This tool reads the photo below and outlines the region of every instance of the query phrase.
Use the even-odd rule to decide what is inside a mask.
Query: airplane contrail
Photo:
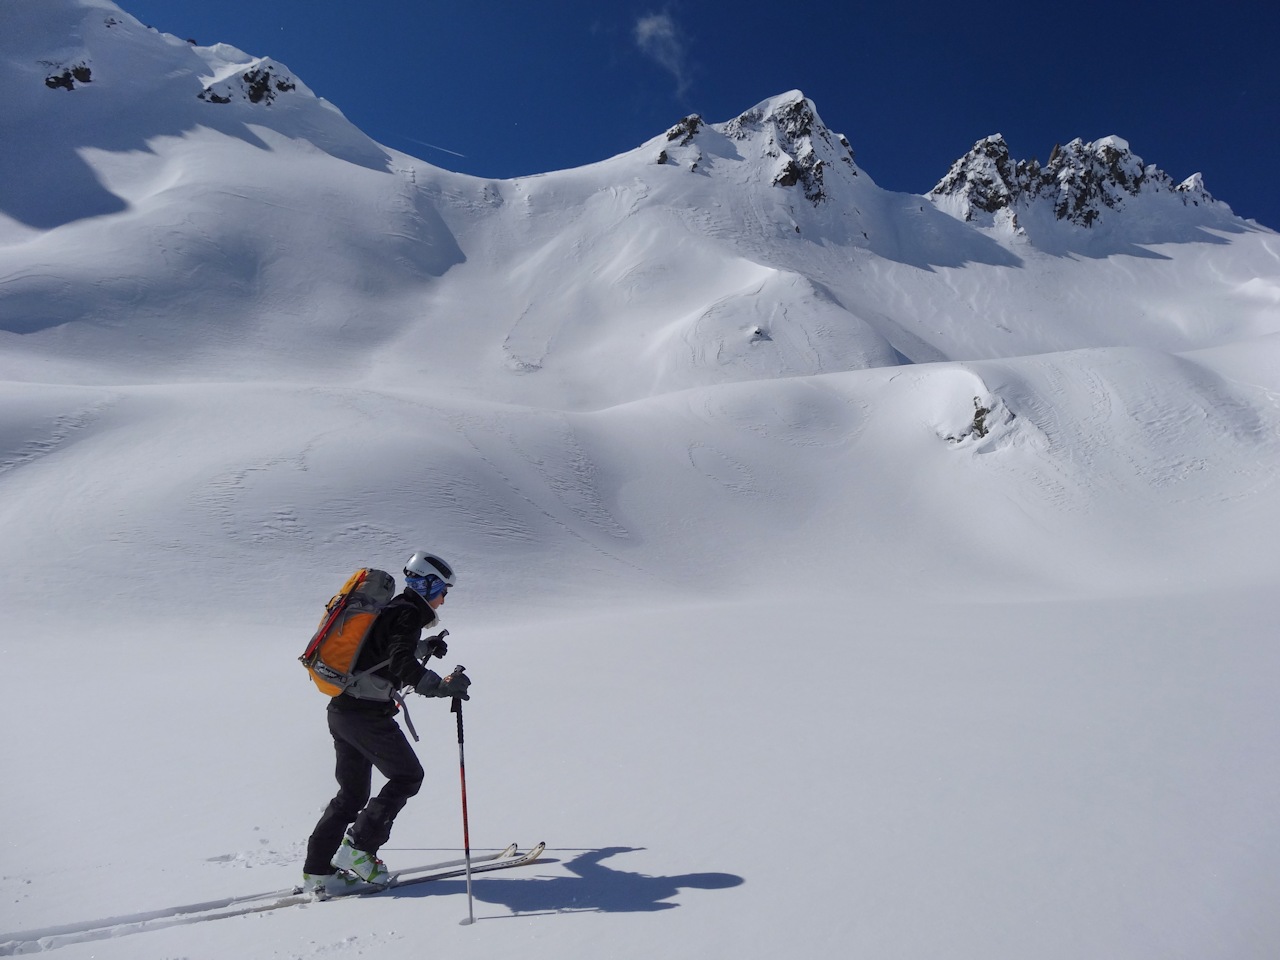
[[[403,139],[443,152],[450,154],[457,157],[467,159],[467,155],[420,140],[402,135]]]

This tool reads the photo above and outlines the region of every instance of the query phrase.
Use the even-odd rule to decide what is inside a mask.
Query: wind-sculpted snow
[[[1280,434],[1272,387],[1251,387],[1215,373],[1212,365],[1153,352],[1093,350],[1021,360],[926,365],[699,388],[592,413],[569,414],[449,399],[433,393],[234,385],[116,388],[76,402],[93,416],[10,415],[6,500],[27,506],[5,520],[10,543],[25,544],[21,577],[33,585],[56,576],[65,559],[53,545],[75,539],[95,546],[78,564],[105,576],[125,565],[158,576],[179,556],[198,555],[200,575],[219,580],[250,564],[289,598],[304,598],[318,569],[337,577],[352,552],[390,550],[405,531],[427,526],[468,565],[482,565],[489,574],[468,589],[472,601],[494,610],[541,602],[542,570],[555,569],[559,602],[656,589],[680,597],[732,589],[757,565],[760,546],[789,560],[772,575],[774,583],[815,586],[854,577],[863,588],[899,592],[926,580],[932,593],[1003,596],[1106,589],[1111,582],[1225,584],[1257,577],[1271,549],[1266,523],[1251,527],[1248,518],[1273,511]],[[1203,565],[1204,535],[1218,526],[1238,527],[1231,552]],[[116,584],[113,602],[141,601],[149,578]],[[82,474],[75,497],[62,502],[57,478]],[[193,597],[149,603],[188,609]]]

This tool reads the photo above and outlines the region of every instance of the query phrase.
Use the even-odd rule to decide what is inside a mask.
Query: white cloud
[[[648,14],[638,19],[634,28],[634,37],[640,49],[673,76],[676,82],[678,95],[684,95],[688,86],[688,72],[686,58],[686,45],[677,25],[669,13]]]

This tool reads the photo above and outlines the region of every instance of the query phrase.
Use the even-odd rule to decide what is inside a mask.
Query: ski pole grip
[[[456,715],[456,721],[458,742],[460,746],[464,743],[462,700],[461,697],[455,696],[452,700],[450,711]],[[456,665],[452,673],[464,673],[466,668],[461,665]]]

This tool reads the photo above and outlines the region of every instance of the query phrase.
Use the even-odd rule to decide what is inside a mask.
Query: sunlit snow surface
[[[476,681],[466,715],[471,838],[478,849],[547,840],[544,865],[475,880],[477,926],[471,928],[461,883],[58,946],[73,957],[567,957],[1255,958],[1279,949],[1277,535],[1280,531],[1280,237],[1225,208],[1142,195],[1086,231],[1032,208],[1011,224],[966,225],[923,197],[881,191],[834,137],[794,137],[795,92],[771,99],[737,120],[655,139],[594,166],[501,183],[453,175],[371,142],[275,61],[153,33],[105,0],[23,0],[0,11],[0,518],[5,658],[0,953],[13,934],[294,884],[306,835],[334,788],[322,700],[295,662],[326,600],[356,566],[398,567],[419,546],[442,552],[461,572],[444,610],[452,651]],[[455,727],[440,703],[417,702],[427,786],[403,813],[384,856],[393,865],[450,857],[461,844]],[[264,66],[294,86],[265,102],[209,103]],[[824,161],[823,200],[772,182],[808,150]],[[83,64],[92,80],[55,90],[44,79]]]

